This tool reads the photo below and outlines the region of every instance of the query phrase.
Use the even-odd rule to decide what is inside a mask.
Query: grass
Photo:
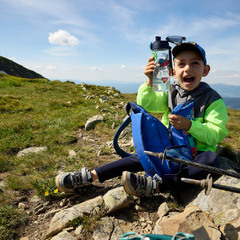
[[[14,239],[15,231],[15,229],[21,225],[26,224],[28,219],[28,218],[23,212],[19,211],[15,208],[13,206],[9,206],[3,205],[4,206],[0,206],[0,240],[13,239]]]
[[[0,239],[13,239],[15,232],[16,226],[23,223],[24,217],[19,212],[14,204],[15,195],[22,192],[27,193],[38,194],[41,198],[45,198],[49,199],[57,195],[54,178],[59,170],[73,171],[84,166],[93,167],[97,167],[97,161],[92,161],[96,156],[96,147],[100,149],[103,154],[109,154],[110,150],[108,146],[100,146],[106,141],[111,141],[116,129],[110,128],[114,122],[117,128],[126,114],[124,108],[116,107],[122,102],[135,101],[137,94],[123,94],[119,97],[114,95],[121,92],[116,90],[112,90],[108,87],[104,87],[92,85],[85,85],[86,90],[80,85],[70,82],[51,81],[44,79],[26,79],[0,74],[0,173],[7,173],[3,179],[6,186],[5,190],[0,192],[0,197],[1,215],[3,219],[8,218],[11,214],[16,221],[14,224],[8,224],[4,221],[0,229]],[[86,121],[92,116],[100,114],[102,109],[109,109],[105,114],[105,121],[97,126],[96,129],[87,133],[96,138],[102,139],[101,143],[95,141],[93,147],[88,140],[83,140],[78,144],[77,135],[84,129]],[[19,157],[16,156],[19,151],[29,147],[35,147],[37,146],[46,146],[47,150],[37,154],[30,154]],[[75,150],[77,154],[74,158],[69,158],[69,150]],[[110,100],[104,103],[100,103],[99,99],[103,95]],[[10,211],[8,206],[15,210]],[[12,194],[8,193],[12,190]]]
[[[239,126],[240,112],[239,110],[229,109],[228,108],[229,121],[227,125],[227,128],[229,132],[229,134],[222,142],[223,146],[228,148],[231,149],[235,149],[240,150],[240,143]]]
[[[19,212],[14,204],[14,199],[17,193],[22,193],[37,194],[42,198],[50,199],[58,194],[55,190],[54,178],[59,170],[68,171],[73,171],[83,166],[87,166],[91,168],[96,167],[98,163],[96,156],[96,151],[100,149],[102,154],[107,155],[110,159],[111,148],[102,144],[112,140],[118,126],[122,123],[122,119],[127,115],[124,107],[120,107],[122,102],[136,101],[136,94],[120,94],[120,97],[114,95],[120,91],[108,89],[110,88],[92,85],[85,85],[86,91],[81,85],[70,82],[51,81],[44,79],[26,79],[0,74],[0,175],[0,182],[3,178],[6,187],[5,191],[0,191],[0,239],[14,239],[15,230],[18,225],[25,224],[27,218],[20,212]],[[240,116],[240,111],[229,109],[229,124],[228,122],[229,136],[220,143],[230,151],[233,149],[239,149],[239,125],[238,120]],[[86,121],[91,117],[100,114],[104,114],[105,121],[97,125],[95,129],[86,133],[92,137],[101,140],[93,143],[82,137],[80,143],[77,136],[80,134],[86,134],[84,129]],[[29,147],[35,147],[37,146],[46,146],[47,150],[37,154],[30,154],[19,157],[16,156],[19,151]],[[103,95],[110,100],[101,104],[99,98]],[[69,150],[73,150],[77,153],[73,158],[69,158]],[[117,126],[112,129],[113,122]],[[8,223],[4,219],[11,219]],[[106,113],[104,109],[108,110]]]

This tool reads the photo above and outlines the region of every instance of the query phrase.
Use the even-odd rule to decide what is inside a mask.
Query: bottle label
[[[154,73],[153,74],[153,90],[157,92],[162,91],[166,91],[170,90],[170,78],[168,72],[169,61],[168,57],[168,52],[164,51],[158,51],[160,52],[152,51],[152,54],[156,63],[157,66]]]
[[[162,82],[165,84],[169,79],[168,77],[164,77],[166,78],[162,78]]]
[[[169,60],[167,59],[158,59],[159,67],[164,67],[169,65]]]

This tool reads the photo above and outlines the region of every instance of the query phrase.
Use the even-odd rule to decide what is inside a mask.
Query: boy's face
[[[174,59],[174,64],[173,75],[178,81],[182,88],[188,91],[191,91],[198,87],[199,84],[202,78],[203,77],[207,76],[210,70],[210,66],[208,65],[204,65],[204,63],[200,56],[195,52],[190,50],[186,50],[179,53]]]

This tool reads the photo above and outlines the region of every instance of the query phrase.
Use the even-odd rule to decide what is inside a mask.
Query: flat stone
[[[101,115],[97,115],[95,116],[91,117],[93,118],[88,119],[85,125],[85,130],[88,131],[94,129],[97,123],[102,122],[104,121],[104,117]]]
[[[125,191],[123,187],[117,187],[107,192],[103,197],[104,203],[107,209],[108,213],[112,212],[117,210],[128,206],[132,203],[132,199],[129,196]]]
[[[203,212],[200,208],[192,206],[193,207],[187,207],[184,211],[184,212],[174,215],[172,217],[159,219],[156,224],[154,231],[154,233],[161,234],[165,234],[175,236],[173,235],[177,232],[182,232],[189,233],[194,235],[196,239],[203,239],[220,240],[221,236],[221,232],[219,231],[217,227],[208,216],[205,212]]]
[[[20,157],[25,155],[28,154],[41,152],[47,150],[47,147],[30,147],[28,148],[27,148],[23,150],[18,152],[17,157]]]
[[[73,237],[71,234],[66,231],[64,231],[60,233],[52,238],[51,240],[77,240],[77,238]]]
[[[100,196],[95,198],[76,205],[72,207],[62,210],[55,214],[50,223],[50,225],[47,231],[46,236],[46,237],[50,237],[58,233],[68,226],[70,221],[74,220],[74,219],[83,217],[83,215],[90,215],[98,209],[102,207],[103,202],[103,198]]]

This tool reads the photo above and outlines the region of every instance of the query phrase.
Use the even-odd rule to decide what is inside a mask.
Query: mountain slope
[[[13,61],[1,56],[0,57],[0,71],[4,72],[10,75],[25,78],[34,79],[39,78],[44,78],[43,76],[37,73],[22,66]]]

